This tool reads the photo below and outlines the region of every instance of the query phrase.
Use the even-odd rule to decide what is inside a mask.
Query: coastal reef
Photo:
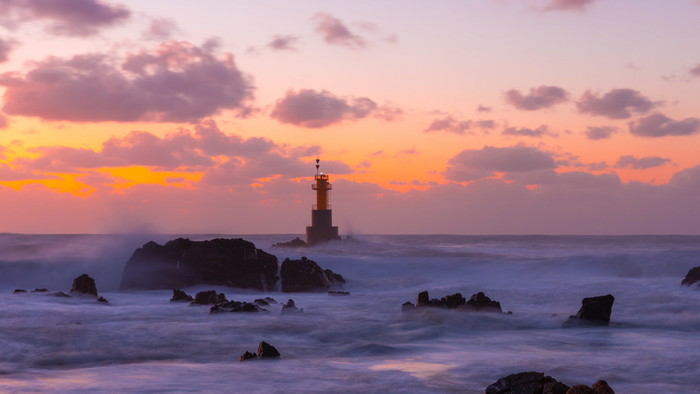
[[[498,379],[495,383],[488,386],[485,391],[486,394],[587,394],[616,394],[605,380],[598,380],[591,387],[581,384],[570,387],[563,383],[555,379],[540,372],[521,372]]]

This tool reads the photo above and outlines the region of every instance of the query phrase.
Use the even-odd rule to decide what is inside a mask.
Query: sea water
[[[364,393],[479,393],[502,376],[523,371],[541,371],[569,385],[589,384],[604,378],[617,393],[696,393],[700,384],[700,289],[679,286],[688,269],[700,265],[700,236],[479,236],[433,235],[360,236],[307,249],[272,248],[273,243],[290,240],[294,235],[242,236],[281,259],[305,256],[345,277],[348,296],[332,296],[325,293],[299,293],[263,292],[206,285],[183,289],[191,294],[212,288],[239,302],[268,296],[283,302],[291,298],[305,311],[300,314],[280,314],[281,305],[271,305],[269,313],[209,313],[209,307],[169,302],[172,291],[120,291],[121,272],[132,251],[151,239],[162,243],[176,236],[112,235],[24,235],[0,234],[0,392],[208,392],[320,393],[335,392]],[[401,313],[401,305],[426,289],[434,299],[460,291],[467,298],[480,290],[513,314],[475,313],[428,308],[412,313]],[[580,307],[582,298],[609,294],[615,295],[610,326],[562,328],[562,323]],[[87,298],[54,296],[56,291],[70,291],[72,279],[85,272],[95,278],[99,293],[110,301],[108,306]],[[260,340],[270,343],[282,353],[281,359],[238,362],[241,353],[255,351]],[[196,235],[189,238],[199,241],[221,236]],[[28,289],[28,293],[12,294],[15,288]],[[50,292],[30,292],[36,288],[47,288]]]

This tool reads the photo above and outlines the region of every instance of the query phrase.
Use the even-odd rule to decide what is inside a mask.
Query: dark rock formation
[[[595,394],[595,393],[589,386],[580,384],[579,385],[575,385],[570,388],[570,389],[566,391],[566,394]]]
[[[13,292],[13,294],[23,293],[27,293],[27,290],[21,289],[15,289]]]
[[[513,374],[500,379],[486,388],[485,394],[542,394],[546,393],[553,394],[564,394],[568,391],[568,386],[554,379],[539,372],[520,372],[522,373]]]
[[[258,358],[256,357],[258,356],[254,353],[250,353],[252,352],[245,351],[245,353],[244,354],[240,356],[240,361],[244,361],[254,359]]]
[[[33,290],[31,291],[33,292],[48,292],[50,291],[46,288],[37,288]]]
[[[183,291],[178,289],[173,289],[173,295],[171,299],[170,298],[170,302],[190,302],[194,300],[194,298]]]
[[[70,295],[65,293],[61,291],[59,291],[53,294],[55,297],[70,298],[72,297]]]
[[[615,394],[614,390],[611,388],[605,380],[597,380],[591,387],[595,394]]]
[[[217,294],[215,290],[211,290],[207,291],[199,292],[196,295],[192,304],[207,305],[212,305],[219,304],[227,302],[226,296],[222,293]]]
[[[281,313],[285,314],[290,313],[299,313],[303,312],[303,309],[298,308],[295,303],[292,299],[289,299],[287,303],[282,305],[282,308]]]
[[[97,298],[97,301],[101,303],[108,304],[109,304],[108,300],[101,296]]]
[[[207,241],[192,241],[188,239],[179,238],[160,245],[154,242],[147,243],[134,252],[124,268],[121,284],[122,289],[130,288],[157,289],[180,288],[200,284],[207,284],[264,290],[273,288],[277,279],[278,261],[275,256],[256,248],[253,243],[242,239],[215,239]]]
[[[259,343],[257,350],[257,356],[261,358],[275,358],[280,357],[279,351],[273,346],[263,341]]]
[[[332,270],[328,269],[323,269],[324,272],[331,283],[331,285],[335,284],[346,283],[346,282],[345,278],[341,275],[333,272]]]
[[[700,266],[690,269],[689,271],[683,280],[682,279],[681,285],[690,286],[696,283],[700,282]]]
[[[219,303],[215,305],[210,308],[210,313],[233,312],[267,312],[267,310],[253,303],[245,302],[233,301],[226,301],[228,302]]]
[[[477,293],[472,295],[469,302],[459,293],[448,295],[439,299],[430,299],[428,291],[423,291],[418,294],[415,306],[411,303],[407,302],[402,305],[402,311],[409,311],[415,308],[428,307],[432,307],[467,310],[485,312],[502,312],[500,303],[492,300],[482,292]]]
[[[285,259],[281,266],[281,288],[283,292],[301,292],[326,291],[331,287],[331,282],[322,268],[315,262],[304,257],[298,260]]]
[[[259,299],[255,299],[254,302],[255,304],[263,306],[268,306],[272,304],[277,304],[278,302],[274,299],[270,297],[264,297],[266,298]]]
[[[564,323],[564,327],[568,327],[582,324],[605,325],[609,324],[611,312],[615,297],[608,293],[608,295],[595,297],[585,298],[582,301],[582,305],[578,312],[575,316],[570,316],[568,320]]]
[[[345,291],[328,291],[328,294],[334,296],[349,296],[350,294],[349,292]]]
[[[94,279],[86,274],[83,274],[78,277],[74,279],[70,293],[78,293],[97,296],[98,294]]]
[[[308,247],[307,243],[299,238],[300,237],[297,237],[292,240],[287,242],[277,243],[273,245],[273,247],[294,248]]]

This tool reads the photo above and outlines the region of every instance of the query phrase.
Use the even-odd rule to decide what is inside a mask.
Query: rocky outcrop
[[[468,301],[459,293],[445,296],[439,299],[430,299],[428,291],[423,291],[418,294],[415,305],[409,302],[402,304],[402,311],[410,311],[417,308],[430,307],[486,312],[497,312],[502,313],[501,304],[497,301],[492,300],[482,292],[474,293]]]
[[[94,279],[86,274],[83,274],[78,277],[74,279],[70,293],[77,293],[97,296],[98,294]]]
[[[292,248],[299,248],[308,247],[308,244],[304,241],[302,240],[298,237],[297,237],[290,241],[278,243],[272,245],[273,247]]]
[[[582,299],[582,305],[578,312],[575,316],[570,316],[568,320],[564,323],[564,327],[576,326],[581,324],[590,325],[608,325],[614,301],[614,296],[610,294],[602,296],[586,298]]]
[[[303,309],[297,307],[295,303],[292,299],[289,299],[288,302],[282,305],[281,313],[284,314],[292,314],[299,313],[303,312]]]
[[[253,360],[259,358],[278,358],[281,356],[278,350],[273,346],[263,341],[258,344],[257,353],[252,353],[247,351],[238,359],[241,361]]]
[[[336,274],[329,270],[324,270],[315,262],[304,257],[298,260],[286,259],[282,262],[281,269],[281,288],[283,292],[303,292],[326,291],[335,283],[341,283],[345,281],[340,275]],[[326,271],[330,273],[330,278]]]
[[[569,387],[549,376],[545,376],[544,373],[536,372],[523,372],[512,374],[498,380],[494,383],[488,386],[485,391],[486,394],[542,394],[546,393],[553,394],[566,394]]]
[[[173,295],[171,299],[170,298],[170,302],[191,302],[195,299],[194,298],[183,291],[178,289],[173,289]]]
[[[254,243],[241,239],[216,239],[205,241],[192,241],[188,239],[179,238],[160,245],[154,242],[147,243],[135,251],[127,262],[123,272],[121,288],[157,289],[180,288],[200,284],[206,284],[265,290],[272,289],[277,279],[278,261],[275,256],[255,247]]]
[[[217,294],[215,290],[210,290],[208,291],[198,292],[191,304],[206,305],[212,305],[225,303],[228,301],[223,293],[219,293]]]
[[[683,280],[682,279],[681,285],[688,286],[690,286],[700,282],[700,266],[690,269],[689,271]]]
[[[21,289],[15,289],[13,292],[13,294],[26,293],[27,293],[27,290]]]
[[[267,312],[267,310],[253,303],[245,302],[233,301],[233,300],[214,305],[210,309],[210,313],[214,313],[231,312],[235,313],[242,312]]]

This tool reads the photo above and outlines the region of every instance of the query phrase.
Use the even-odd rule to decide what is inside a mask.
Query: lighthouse
[[[339,239],[338,232],[338,227],[332,225],[332,213],[330,201],[330,191],[333,187],[329,181],[329,176],[319,171],[320,165],[320,160],[316,158],[316,174],[314,178],[315,182],[312,186],[312,190],[316,190],[316,203],[312,207],[312,219],[311,226],[306,226],[306,242],[309,246],[335,239]]]

